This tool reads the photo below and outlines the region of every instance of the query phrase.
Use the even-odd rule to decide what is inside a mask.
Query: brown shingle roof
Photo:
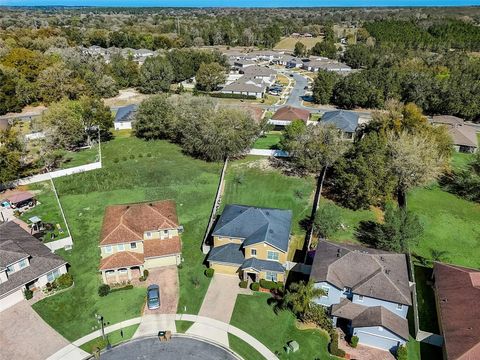
[[[463,125],[464,121],[464,120],[458,117],[449,115],[438,115],[432,117],[432,121],[437,124],[456,125]]]
[[[448,131],[452,138],[454,145],[473,147],[478,148],[478,142],[475,128],[467,125],[459,126],[449,128]]]
[[[289,106],[284,106],[286,107],[281,108],[275,112],[275,113],[272,117],[273,120],[283,120],[287,121],[300,120],[306,121],[308,120],[310,116],[310,112],[307,110],[293,107]]]
[[[480,359],[480,271],[463,267],[439,263],[435,263],[434,268],[435,287],[437,298],[437,304],[439,316],[439,321],[444,339],[445,348],[448,360],[469,360]]]
[[[106,208],[102,227],[100,244],[104,245],[129,242],[136,240],[143,240],[144,231],[178,228],[178,220],[176,212],[175,202],[171,200],[165,201],[120,205],[113,205]]]
[[[146,258],[157,257],[175,254],[179,254],[181,251],[181,239],[177,236],[169,239],[165,239],[145,240],[144,243],[144,257]]]
[[[120,268],[125,267],[136,266],[143,265],[144,261],[144,256],[140,253],[131,252],[127,251],[121,251],[123,252],[118,252],[107,257],[101,260],[99,270],[107,270]]]

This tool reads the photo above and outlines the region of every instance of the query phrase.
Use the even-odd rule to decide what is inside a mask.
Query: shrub
[[[265,289],[270,290],[276,290],[278,286],[277,286],[276,282],[270,281],[263,279],[261,279],[259,283],[260,286]]]
[[[345,355],[345,351],[344,351],[338,347],[338,335],[336,331],[335,330],[331,330],[330,333],[331,340],[329,346],[329,350],[331,354],[335,356],[342,357],[342,359]]]
[[[139,279],[140,282],[142,282],[146,280],[144,277],[145,276],[140,276]]]
[[[33,296],[33,291],[28,289],[27,288],[24,292],[24,295],[26,300],[30,300]]]
[[[98,291],[98,295],[102,297],[108,295],[110,291],[110,286],[106,284],[103,284],[99,286]]]
[[[139,158],[143,158],[143,154],[141,153],[139,154],[138,155]]]
[[[240,288],[246,289],[248,285],[248,281],[243,280],[243,281],[240,282],[239,285]]]
[[[216,98],[222,98],[239,99],[243,99],[256,100],[256,97],[252,95],[232,94],[224,93],[220,93],[214,92],[216,93],[210,93],[202,91],[197,90],[196,94],[194,92],[194,95],[208,95],[208,96]]]
[[[114,161],[114,163],[118,163],[119,162],[119,158],[115,158]]]
[[[182,263],[178,264],[177,267],[178,269],[182,269],[183,267]]]
[[[207,268],[205,271],[205,275],[210,278],[213,277],[214,273],[214,269],[212,268]]]
[[[47,291],[51,291],[52,289],[52,285],[49,281],[48,283],[47,281],[46,286]]]
[[[122,158],[123,161],[126,161],[127,159],[126,155],[125,157],[124,155]]]
[[[73,278],[71,274],[67,273],[64,273],[66,274],[62,274],[59,278],[58,277],[55,281],[59,288],[67,288],[73,285]]]
[[[130,284],[122,287],[116,288],[110,290],[110,293],[116,292],[118,291],[129,290],[133,289],[133,285]]]
[[[396,356],[397,360],[407,360],[408,358],[408,348],[404,345],[402,345],[398,347]]]
[[[279,281],[278,283],[277,281],[277,289],[280,290],[284,290],[284,285],[285,287],[284,283]]]
[[[259,291],[260,287],[259,283],[255,282],[253,283],[252,283],[250,287],[251,289],[251,290],[255,291]]]
[[[352,348],[356,348],[358,344],[359,338],[356,336],[352,336],[350,340],[350,345]]]
[[[143,276],[145,280],[147,279],[149,275],[149,271],[146,269],[144,269],[143,274]]]
[[[133,160],[134,158],[135,160],[135,155],[134,154],[130,154],[129,158]]]

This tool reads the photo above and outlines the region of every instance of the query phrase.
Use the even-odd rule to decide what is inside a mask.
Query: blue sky
[[[40,6],[51,5],[74,6],[111,6],[134,7],[148,6],[169,7],[329,7],[333,6],[338,7],[398,6],[457,6],[480,5],[480,0],[338,0],[334,2],[330,0],[298,0],[294,1],[290,0],[0,0],[0,5],[5,6]]]

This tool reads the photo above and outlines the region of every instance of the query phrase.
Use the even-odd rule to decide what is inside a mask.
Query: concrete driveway
[[[239,286],[239,280],[238,276],[234,276],[218,274],[215,274],[210,284],[198,315],[211,318],[227,323],[229,323],[233,312],[237,296],[242,289]]]
[[[26,301],[23,301],[0,313],[0,360],[22,359],[35,360],[43,360],[69,344],[70,343],[47,324],[41,318],[30,306]]]
[[[393,356],[390,352],[379,349],[358,344],[356,348],[350,347],[344,338],[345,336],[343,332],[339,329],[336,330],[339,335],[339,348],[343,349],[346,353],[350,355],[350,359],[373,360],[395,360],[395,356]]]
[[[160,289],[160,296],[161,304],[159,309],[153,310],[149,310],[145,304],[144,315],[161,313],[162,314],[175,314],[177,311],[179,296],[179,284],[177,266],[169,266],[151,270],[150,269],[147,281],[142,283],[146,286],[153,284],[159,285]]]

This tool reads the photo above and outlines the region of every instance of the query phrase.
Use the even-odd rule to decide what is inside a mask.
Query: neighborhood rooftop
[[[308,120],[310,116],[310,112],[308,110],[297,108],[290,106],[285,106],[276,111],[273,115],[271,119],[274,120],[282,120],[286,121],[301,120],[307,121]]]
[[[351,133],[355,132],[358,126],[359,119],[359,115],[355,113],[350,111],[340,110],[331,111],[325,112],[322,117],[321,122],[327,124],[333,124],[339,129],[345,132],[349,132]]]
[[[265,242],[274,247],[284,251],[288,250],[290,232],[292,216],[292,211],[279,209],[253,207],[241,205],[227,205],[216,225],[212,234],[214,236],[222,236],[245,239],[244,246]]]
[[[402,304],[411,305],[410,291],[406,258],[404,254],[396,254],[363,247],[334,244],[320,239],[312,267],[311,276],[314,281],[326,281],[341,289],[346,287],[351,288],[353,292],[365,296]]]

